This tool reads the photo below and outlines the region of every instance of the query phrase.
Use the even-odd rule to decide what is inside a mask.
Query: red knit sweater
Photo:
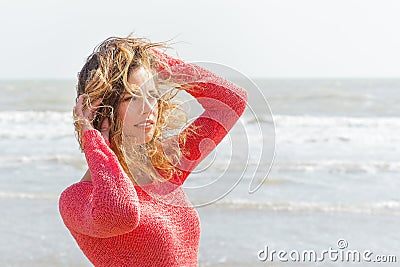
[[[176,74],[191,74],[187,90],[203,107],[204,111],[192,124],[203,126],[198,129],[198,135],[189,135],[187,142],[181,148],[188,152],[184,161],[179,167],[184,172],[178,177],[174,177],[171,183],[158,183],[168,189],[160,193],[154,183],[140,186],[133,185],[121,166],[116,156],[99,132],[93,129],[85,131],[83,135],[85,155],[91,175],[92,181],[84,181],[73,184],[63,191],[59,200],[59,211],[66,226],[87,258],[97,267],[140,266],[162,267],[167,266],[198,266],[198,252],[200,233],[200,223],[198,213],[187,199],[181,186],[192,171],[222,140],[244,111],[247,103],[247,92],[243,89],[203,68],[196,68],[194,73],[193,65],[188,64],[161,53],[158,55],[165,60]],[[153,197],[153,191],[161,195],[166,194],[178,199],[179,205]],[[206,141],[202,143],[206,139],[211,139],[214,143]]]

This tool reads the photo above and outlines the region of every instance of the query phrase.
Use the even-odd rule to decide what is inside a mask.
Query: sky
[[[176,52],[170,53],[190,62],[206,61],[225,65],[238,71],[251,78],[400,78],[400,1],[396,0],[271,0],[257,1],[213,0],[191,1],[176,0],[160,1],[149,0],[143,1],[99,0],[95,1],[63,0],[18,0],[12,1],[0,0],[0,49],[2,57],[0,67],[0,79],[75,79],[86,58],[98,43],[111,36],[125,36],[134,31],[137,37],[145,37],[155,42],[171,40]]]

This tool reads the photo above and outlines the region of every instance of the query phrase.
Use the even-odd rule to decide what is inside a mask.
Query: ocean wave
[[[373,174],[385,172],[389,172],[400,173],[400,161],[385,161],[365,160],[361,161],[351,160],[309,160],[307,161],[275,161],[272,167],[274,171],[279,172],[289,171],[290,172],[316,172],[320,171],[334,173],[364,173]],[[50,155],[28,156],[24,155],[18,156],[0,156],[0,163],[32,163],[39,162],[58,163],[76,166],[83,166],[86,164],[83,155],[54,154],[56,155]],[[212,163],[212,168],[216,170],[226,170],[232,163],[231,161],[227,161],[223,158]],[[249,164],[253,164],[257,163],[250,160]]]
[[[36,138],[47,139],[71,136],[74,136],[72,113],[68,112],[42,111],[0,111],[0,122],[3,127],[0,128],[0,138],[9,139],[34,139]]]
[[[58,121],[63,122],[67,122],[72,121],[72,112],[45,111],[0,111],[0,123],[20,123],[39,122]]]
[[[265,210],[276,211],[299,212],[311,212],[334,213],[370,214],[380,214],[400,216],[400,201],[395,200],[370,203],[361,205],[342,203],[304,202],[261,202],[244,199],[223,199],[212,204],[212,206],[226,208],[226,209],[243,210]]]
[[[386,161],[364,160],[360,161],[350,160],[316,160],[314,161],[296,161],[292,162],[288,161],[282,161],[274,162],[273,167],[274,171],[293,171],[308,172],[323,171],[343,173],[367,173],[372,174],[384,172],[400,172],[400,161]]]
[[[320,143],[343,144],[349,143],[354,144],[367,144],[371,145],[378,144],[387,144],[400,142],[400,136],[397,134],[400,130],[400,117],[354,117],[332,116],[306,116],[274,115],[273,120],[267,116],[262,116],[257,119],[249,117],[243,119],[246,125],[252,127],[250,133],[255,136],[262,135],[271,127],[275,127],[275,135],[277,143],[301,144],[316,144]]]
[[[74,155],[49,155],[47,156],[0,156],[0,162],[7,163],[24,163],[43,162],[58,163],[62,163],[72,165],[80,165],[85,164],[85,161],[83,157],[81,157]]]
[[[244,117],[239,120],[247,127],[247,140],[258,140],[264,135],[275,132],[275,139],[277,144],[283,143],[292,144],[344,144],[379,145],[383,144],[388,145],[400,142],[400,136],[396,133],[400,132],[400,117],[337,117],[303,116],[275,115],[273,118],[260,116],[257,120],[250,117]],[[0,111],[0,123],[4,126],[0,128],[0,138],[7,139],[49,139],[70,138],[74,138],[74,130],[72,112],[42,111]],[[270,131],[274,126],[276,131]]]
[[[267,202],[255,201],[244,199],[223,199],[211,204],[214,207],[218,207],[236,210],[256,210],[275,211],[298,212],[311,212],[334,213],[368,214],[374,215],[375,214],[400,216],[400,200],[393,200],[374,202],[363,204],[332,203],[316,202],[296,202],[292,201],[284,202],[277,202],[271,201]],[[59,198],[59,194],[43,193],[17,192],[0,192],[0,199],[29,199],[50,200]],[[192,201],[193,204],[196,204],[196,201]],[[200,201],[199,203],[204,203]]]
[[[289,125],[292,127],[313,126],[318,127],[329,127],[334,126],[354,128],[389,127],[394,127],[392,126],[400,127],[400,117],[356,117],[334,116],[320,116],[300,115],[296,116],[288,115],[275,115],[273,116],[276,126],[282,126]]]
[[[0,192],[0,199],[47,199],[45,200],[54,199],[58,199],[59,195],[55,194],[39,193],[18,192]]]

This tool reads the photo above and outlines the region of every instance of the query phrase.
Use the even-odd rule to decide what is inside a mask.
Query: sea
[[[218,266],[237,267],[258,266],[399,266],[400,259],[400,79],[339,79],[255,79],[251,81],[238,80],[234,82],[247,90],[249,96],[248,105],[245,112],[225,138],[188,178],[184,185],[188,196],[198,211],[201,223],[199,267]],[[80,180],[86,170],[87,166],[74,134],[72,111],[75,102],[76,80],[2,80],[0,84],[0,203],[1,210],[0,229],[0,266],[48,267],[61,266],[92,266],[81,251],[63,223],[58,210],[58,200],[61,192],[68,186]],[[193,98],[188,105],[192,119],[202,110]]]

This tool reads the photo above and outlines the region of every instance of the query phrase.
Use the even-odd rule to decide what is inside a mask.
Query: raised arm
[[[246,90],[220,77],[206,69],[193,64],[189,64],[160,52],[156,51],[159,57],[169,66],[172,73],[172,79],[179,83],[184,84],[183,88],[199,102],[205,110],[196,120],[192,122],[191,126],[200,126],[197,130],[197,135],[189,135],[185,144],[179,143],[181,149],[185,154],[185,156],[177,167],[183,171],[183,175],[179,178],[182,185],[187,177],[193,170],[223,139],[238,120],[245,110],[248,98]],[[188,132],[189,127],[186,127],[182,133]],[[163,68],[159,71],[163,72]]]
[[[59,201],[59,210],[65,225],[72,231],[91,236],[103,238],[119,235],[132,231],[139,223],[140,216],[139,201],[135,188],[129,178],[123,170],[119,162],[117,157],[107,144],[100,132],[94,129],[89,129],[83,132],[82,138],[84,146],[84,151],[91,175],[92,181],[85,181],[73,184],[62,192]]]

